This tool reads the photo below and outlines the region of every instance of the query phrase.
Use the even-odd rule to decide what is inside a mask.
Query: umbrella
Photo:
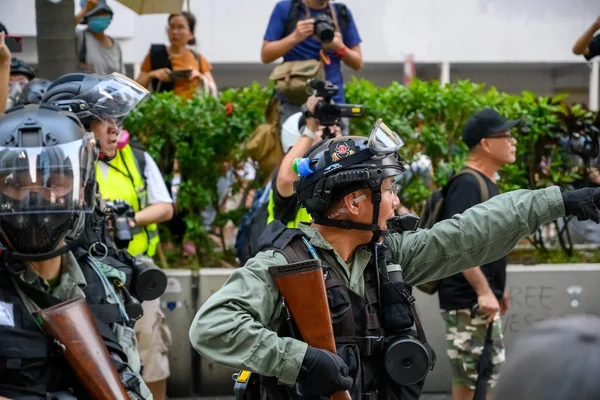
[[[493,369],[492,356],[492,352],[493,342],[492,338],[493,322],[488,325],[484,348],[478,364],[478,376],[474,396],[474,400],[485,400],[487,391],[488,381]]]
[[[181,13],[183,6],[184,0],[116,0],[140,15],[147,14],[170,14]]]
[[[492,359],[492,352],[493,344],[492,335],[494,323],[492,322],[488,324],[484,346],[477,367],[478,371],[478,375],[473,400],[485,400],[486,398],[487,388],[489,379],[492,373],[493,364]],[[473,319],[479,308],[478,303],[472,307],[472,317]]]

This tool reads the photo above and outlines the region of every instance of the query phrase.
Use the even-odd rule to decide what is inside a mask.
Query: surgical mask
[[[24,87],[28,82],[28,80],[23,79],[16,81],[9,81],[9,86],[8,97],[6,107],[8,109],[17,104],[17,102],[22,92]]]
[[[96,32],[98,33],[103,32],[107,29],[111,22],[112,18],[112,16],[108,15],[101,15],[103,16],[90,17],[88,20],[88,27],[91,31]]]

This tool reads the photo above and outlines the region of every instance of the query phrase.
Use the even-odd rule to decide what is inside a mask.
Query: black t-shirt
[[[447,219],[456,214],[462,213],[469,208],[480,203],[481,199],[480,185],[475,177],[469,174],[463,174],[452,180],[444,201],[443,218]],[[470,308],[477,303],[477,296],[474,290],[462,273],[460,273],[441,280],[439,288],[439,294],[440,308],[447,310]],[[507,259],[504,257],[496,261],[480,266],[483,273],[486,277],[490,287],[499,300],[503,295],[506,283],[506,273]],[[490,198],[500,193],[497,185],[483,174],[478,172],[485,180]]]
[[[600,55],[600,34],[595,36],[594,36],[588,45],[589,53],[589,54],[583,56],[588,60],[588,61],[599,55]]]
[[[284,225],[295,219],[299,209],[298,195],[294,192],[290,197],[282,197],[277,190],[276,181],[278,175],[279,169],[273,175],[272,185],[274,209],[274,219],[281,221]]]

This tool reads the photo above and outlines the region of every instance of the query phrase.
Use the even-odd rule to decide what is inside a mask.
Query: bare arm
[[[597,30],[600,29],[600,16],[578,39],[573,47],[572,51],[576,55],[585,55],[589,54],[589,50],[588,46],[594,35]]]
[[[276,189],[280,196],[284,198],[287,198],[293,195],[294,191],[294,182],[298,179],[298,175],[293,170],[293,159],[302,157],[310,148],[314,144],[315,140],[307,136],[302,135],[295,144],[285,156],[280,165],[279,171],[277,175],[276,184]],[[311,127],[311,131],[316,132]]]
[[[85,6],[81,8],[79,12],[74,16],[74,25],[75,25],[79,24],[84,17],[85,15],[98,6],[98,0],[87,0]]]
[[[363,60],[360,45],[353,46],[351,49],[345,46],[341,33],[336,32],[333,41],[327,44],[323,44],[323,48],[329,50],[336,52],[340,51],[346,48],[346,53],[341,57],[342,62],[350,67],[355,70],[361,69],[363,65]]]
[[[173,216],[173,203],[158,203],[149,206],[137,212],[135,215],[136,224],[140,226],[146,226],[152,224],[156,224],[167,221],[171,220]]]
[[[316,139],[305,135],[301,135],[293,146],[285,156],[280,165],[279,171],[277,175],[276,184],[277,193],[283,198],[287,198],[293,195],[294,191],[294,183],[299,176],[293,170],[293,160],[301,157],[315,144],[321,140],[321,136],[317,132],[319,128],[319,121],[313,118],[307,118],[306,125],[309,130],[316,133]],[[323,99],[319,97],[311,96],[306,103],[307,109],[312,113],[315,109],[317,103]]]
[[[168,68],[163,68],[147,72],[141,71],[139,76],[137,77],[136,82],[145,87],[147,87],[151,79],[158,79],[163,82],[170,81],[170,74],[171,70]]]
[[[463,273],[466,279],[476,292],[478,296],[482,296],[487,294],[492,293],[491,289],[488,283],[487,279],[481,270],[479,266],[478,266],[465,270]]]
[[[295,45],[303,41],[313,33],[314,29],[314,20],[310,19],[297,21],[296,29],[292,33],[280,40],[274,41],[263,41],[261,52],[261,59],[263,63],[267,64],[272,62],[283,56],[287,53],[292,50]]]
[[[4,32],[0,32],[0,114],[4,113],[8,97],[8,90],[10,74],[10,66],[11,54],[8,48],[5,44],[4,36],[5,37]]]
[[[264,64],[267,64],[272,62],[283,56],[291,50],[296,44],[293,34],[291,34],[281,40],[273,42],[263,41],[263,44],[261,52],[261,59]]]
[[[357,71],[363,68],[363,59],[361,50],[360,45],[356,45],[355,47],[349,48],[345,56],[341,60],[347,65],[353,69]]]

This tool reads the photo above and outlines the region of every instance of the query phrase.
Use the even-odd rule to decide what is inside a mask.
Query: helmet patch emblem
[[[344,158],[352,155],[356,153],[355,146],[352,141],[344,141],[342,142],[335,142],[330,144],[331,162],[335,162],[339,161]]]

